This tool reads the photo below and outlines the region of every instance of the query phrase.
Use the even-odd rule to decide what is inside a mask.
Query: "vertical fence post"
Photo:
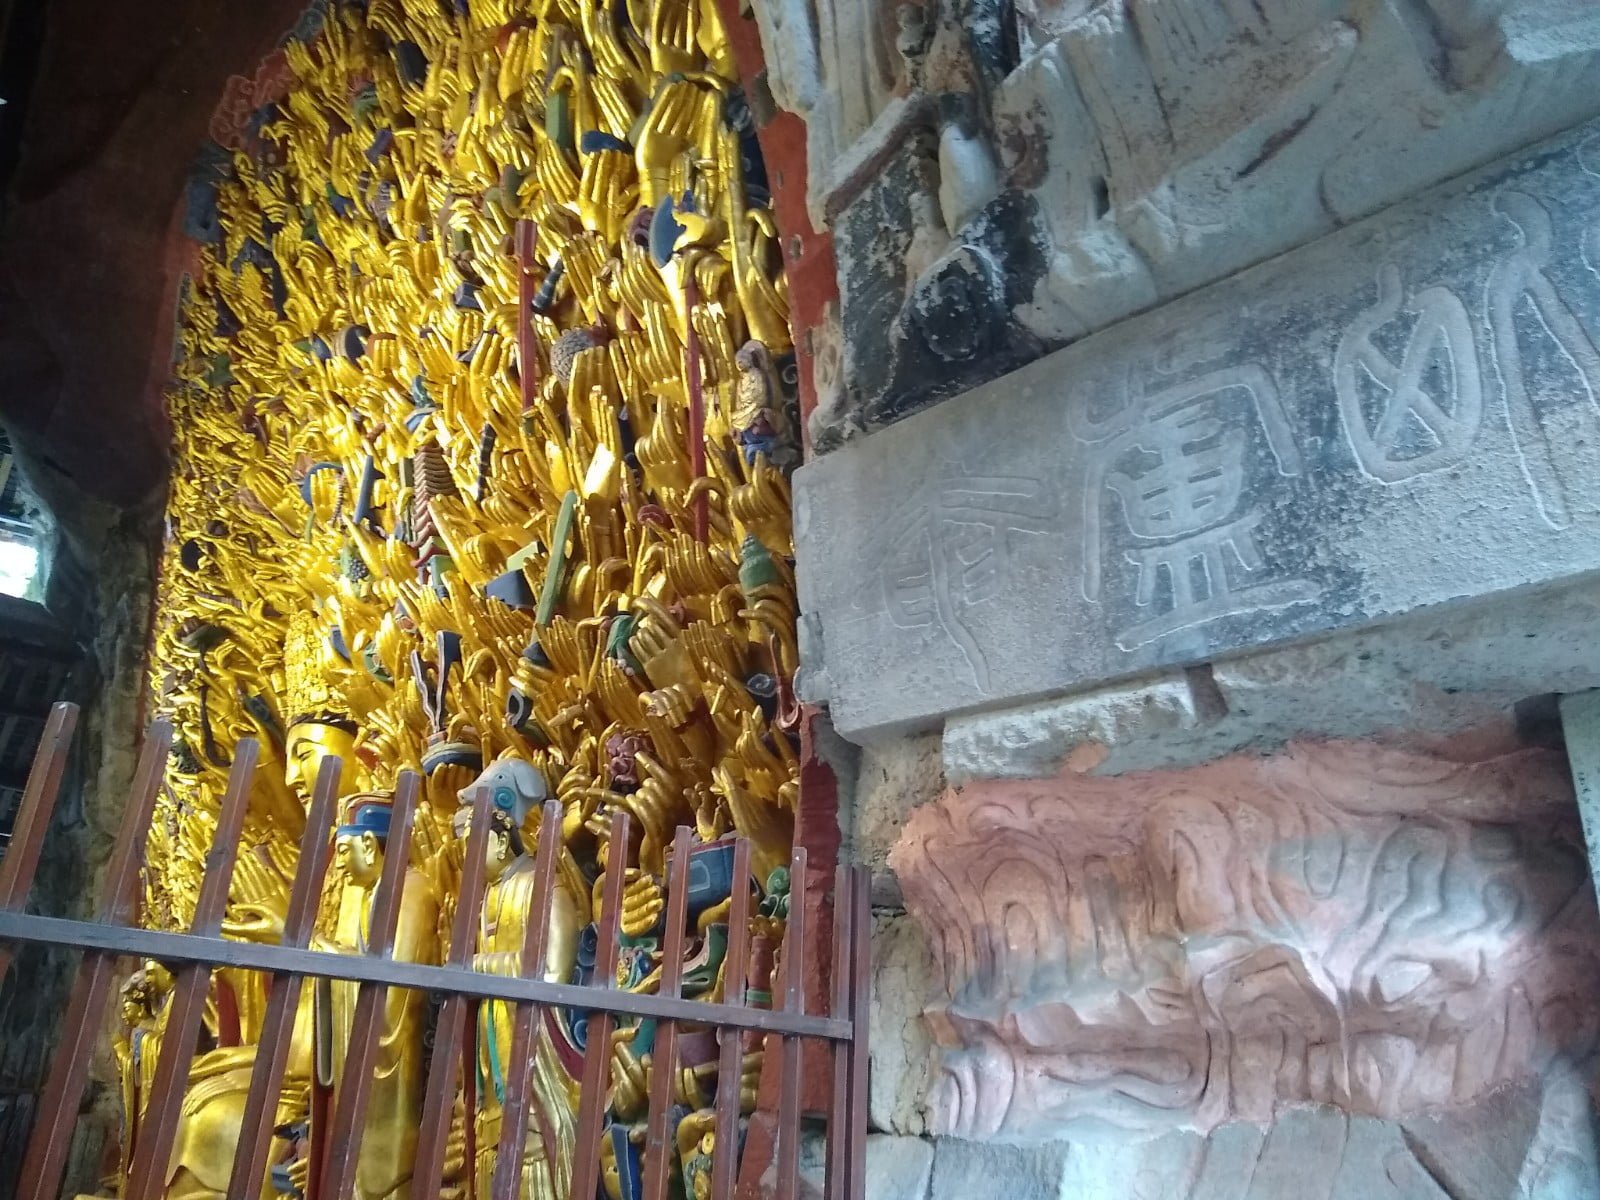
[[[869,1116],[869,1042],[872,916],[870,902],[870,871],[865,865],[858,865],[854,870],[851,938],[853,959],[850,1058],[850,1095],[848,1113],[849,1143],[849,1200],[865,1200],[866,1134]]]
[[[209,962],[185,965],[176,975],[161,1050],[151,1088],[150,1115],[145,1135],[135,1149],[124,1200],[156,1200],[164,1190],[167,1172],[181,1117],[181,1107],[203,1017],[213,968]],[[219,937],[258,754],[258,743],[251,737],[238,742],[227,789],[190,929],[195,936],[214,938]]]
[[[79,716],[78,706],[59,701],[51,708],[20,803],[10,840],[0,861],[0,910],[18,911],[24,907],[35,876],[45,836],[51,822],[64,772],[66,759]],[[10,944],[0,944],[0,982],[4,978],[13,956]]]
[[[489,1200],[514,1200],[519,1195],[522,1160],[526,1146],[530,1075],[535,1054],[534,1041],[536,1023],[544,1017],[539,1005],[522,1003],[515,1008],[510,1056],[512,1070],[506,1081],[506,1092],[502,1107],[502,1126]],[[552,799],[543,806],[535,868],[534,902],[523,949],[522,975],[539,979],[545,975],[549,924],[559,866],[562,812],[560,801]],[[540,1126],[546,1162],[553,1163],[559,1150],[547,1125]]]
[[[590,1011],[586,1027],[586,1042],[576,1146],[571,1181],[570,1200],[593,1200],[599,1181],[599,1148],[610,1072],[611,1040],[616,1020],[610,1011]],[[595,987],[603,992],[614,988],[618,956],[619,930],[630,825],[628,812],[619,809],[613,816],[609,838],[602,910],[599,921]]]
[[[268,998],[241,1125],[241,1142],[235,1158],[227,1191],[227,1200],[258,1200],[267,1170],[277,1103],[287,1062],[303,977],[294,973],[275,973],[268,984]],[[308,946],[332,849],[331,831],[342,763],[337,756],[322,758],[303,833],[282,936],[282,945],[301,949]]]
[[[87,951],[76,976],[46,1085],[40,1097],[19,1180],[19,1195],[30,1199],[54,1197],[59,1189],[70,1146],[70,1139],[117,961],[109,954]],[[158,720],[146,736],[104,884],[97,920],[109,924],[125,924],[131,912],[145,842],[172,739],[172,725]]]
[[[428,1072],[429,1086],[425,1098],[412,1181],[413,1196],[436,1196],[442,1180],[445,1150],[465,1036],[465,1024],[469,1006],[467,996],[455,992],[447,997],[440,1013]],[[471,964],[485,885],[491,797],[488,788],[474,789],[470,825],[456,910],[453,917],[447,965],[461,969]],[[465,1166],[470,1179],[476,1164],[469,1161]],[[464,1119],[469,1125],[473,1115],[468,1111]]]
[[[845,1200],[848,1174],[850,1104],[849,1082],[851,1041],[843,1040],[834,1043],[832,1049],[832,1093],[827,1134],[826,1200]],[[840,1020],[850,1020],[851,976],[854,962],[853,947],[854,875],[849,864],[840,863],[835,874],[830,1016]]]
[[[387,984],[364,982],[358,986],[346,1059],[337,1087],[322,1193],[326,1200],[343,1200],[353,1194],[373,1081],[373,1074],[388,992]],[[382,872],[373,898],[368,953],[373,957],[391,958],[398,926],[409,857],[419,776],[409,771],[402,774],[394,801]]]
[[[668,1122],[678,1064],[678,1021],[664,1018],[657,1022],[651,1071],[646,1140],[646,1157],[643,1200],[666,1200],[670,1168],[677,1146],[669,1135]],[[659,995],[676,999],[681,995],[682,960],[687,910],[691,829],[680,825],[676,833],[669,870],[667,913]]]
[[[742,1087],[743,1029],[725,1026],[720,1032],[720,1049],[716,1091],[712,1183],[712,1200],[732,1200],[738,1165],[740,1099]],[[729,944],[724,969],[724,1004],[744,1007],[749,944],[750,902],[750,842],[740,837],[735,844],[732,902],[729,921]]]
[[[800,1123],[801,1056],[802,1044],[800,1037],[781,1033],[781,1066],[776,1155],[778,1200],[793,1200],[798,1193],[798,1166]],[[805,1003],[804,977],[807,894],[806,878],[807,858],[804,846],[794,848],[791,865],[789,908],[783,946],[784,987],[785,993],[782,1009],[785,1015],[803,1015]]]

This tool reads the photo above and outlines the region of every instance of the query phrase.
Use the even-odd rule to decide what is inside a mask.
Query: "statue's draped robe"
[[[409,1200],[426,1073],[425,1040],[428,1005],[427,994],[415,989],[387,988],[356,1181],[358,1200]],[[349,1045],[359,985],[351,982],[323,980],[314,988],[316,1016],[316,1081],[326,1103],[313,1109],[332,1117]],[[394,960],[437,966],[440,960],[437,931],[438,905],[428,878],[412,868],[405,877],[393,951]],[[341,896],[333,944],[319,944],[317,948],[349,954],[367,953],[374,891],[347,885]]]
[[[536,1037],[530,1082],[531,1100],[519,1195],[525,1200],[565,1200],[568,1194],[575,1137],[573,1082],[559,1061],[546,1019],[536,1022]],[[495,1164],[495,1150],[501,1131],[501,1104],[512,1067],[510,1060],[514,1004],[490,1000],[480,1004],[476,1033],[477,1107],[475,1119],[478,1195],[487,1195]],[[521,956],[534,903],[534,876],[530,859],[523,858],[488,888],[480,924],[475,969],[502,976],[521,976]],[[558,883],[554,893],[544,978],[555,983],[571,980],[573,939],[579,923],[578,909],[565,883]],[[546,1140],[555,1153],[546,1154]]]

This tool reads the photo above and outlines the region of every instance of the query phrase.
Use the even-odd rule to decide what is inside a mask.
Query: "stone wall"
[[[807,122],[806,223],[831,235],[840,295],[831,323],[806,335],[820,352],[810,463],[796,478],[806,697],[864,749],[841,815],[848,852],[874,865],[877,915],[869,1192],[884,1197],[1502,1198],[1600,1196],[1593,1097],[1600,928],[1562,747],[1556,695],[1600,687],[1598,509],[1585,482],[1600,468],[1600,130],[1599,13],[1592,5],[1509,0],[1321,0],[1317,3],[755,0],[772,99]]]
[[[140,665],[146,636],[151,567],[140,541],[126,528],[115,524],[90,541],[78,530],[77,543],[94,547],[91,572],[78,565],[75,552],[57,548],[50,588],[56,612],[34,605],[0,603],[0,704],[7,776],[28,770],[50,703],[69,699],[83,708],[29,904],[30,911],[89,919],[132,777],[138,724]],[[34,1102],[45,1081],[76,965],[76,956],[57,947],[23,947],[0,982],[0,1200],[10,1200],[31,1125]],[[67,1174],[67,1194],[98,1192],[107,1153],[115,1154],[120,1117],[114,1066],[107,1051],[93,1063],[83,1113],[74,1133]],[[0,832],[7,831],[17,793],[0,793]]]
[[[31,912],[90,919],[132,778],[142,716],[140,697],[153,568],[147,539],[151,530],[137,513],[115,511],[92,499],[52,468],[42,469],[27,438],[18,455],[45,571],[41,603],[0,595],[0,859],[51,704],[62,699],[77,703],[82,710],[29,902]],[[78,956],[57,947],[21,947],[0,981],[0,1200],[12,1198],[34,1112],[60,1032]],[[99,1192],[108,1152],[114,1160],[120,1122],[118,1091],[107,1037],[91,1067],[91,1081],[69,1151],[66,1194]]]
[[[1279,258],[1124,323],[805,466],[796,474],[796,521],[810,698],[827,702],[846,736],[930,723],[947,714],[1009,705],[1162,668],[1176,668],[1576,578],[1600,568],[1600,513],[1580,483],[1600,462],[1600,240],[1600,123],[1590,123]]]
[[[1275,0],[1250,6],[1215,0],[1076,0],[762,0],[754,5],[768,52],[767,79],[776,103],[805,117],[812,165],[807,192],[813,222],[832,229],[839,263],[844,367],[837,394],[822,403],[815,430],[822,447],[985,381],[1087,333],[1273,256],[1600,111],[1590,78],[1600,46],[1600,15],[1584,2],[1533,0]]]
[[[875,941],[872,1100],[874,1175],[885,1196],[965,1196],[975,1178],[1006,1181],[1015,1197],[1298,1197],[1309,1173],[1326,1197],[1559,1198],[1600,1195],[1600,1165],[1588,1086],[1594,1075],[1597,1027],[1589,999],[1600,980],[1600,927],[1564,757],[1535,720],[1519,734],[1510,722],[1431,743],[1309,741],[1180,770],[1096,776],[1067,764],[1054,779],[944,781],[938,736],[880,742],[862,754],[852,852],[886,868]]]

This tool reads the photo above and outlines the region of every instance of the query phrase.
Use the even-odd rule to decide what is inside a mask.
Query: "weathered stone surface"
[[[978,778],[1037,778],[1052,775],[1068,761],[1078,773],[1106,774],[1165,765],[1175,749],[1198,741],[1219,715],[1207,709],[1186,672],[1166,672],[1151,679],[1101,689],[1064,699],[949,719],[943,742],[946,773],[955,784]]]
[[[1181,772],[970,784],[915,812],[892,856],[910,914],[925,928],[935,965],[922,1007],[941,1055],[927,1108],[930,1132],[1004,1142],[1213,1129],[1231,1120],[1269,1121],[1285,1104],[1330,1103],[1353,1115],[1405,1118],[1592,1060],[1600,1028],[1591,999],[1600,982],[1600,924],[1561,752],[1531,748],[1474,762],[1349,742],[1294,746],[1276,757],[1238,757]]]
[[[1558,1076],[1544,1086],[1500,1090],[1474,1105],[1440,1111],[1403,1122],[1349,1116],[1329,1106],[1289,1108],[1265,1127],[1235,1121],[1206,1137],[1182,1131],[1143,1141],[1101,1139],[998,1148],[942,1139],[936,1144],[942,1164],[963,1169],[936,1173],[930,1190],[927,1169],[934,1143],[902,1138],[869,1138],[869,1195],[954,1200],[989,1195],[1018,1200],[1594,1200],[1600,1196],[1600,1165],[1593,1134],[1594,1114],[1581,1079]],[[995,1172],[993,1181],[1026,1190],[956,1189],[969,1183],[974,1166]],[[887,1143],[894,1151],[874,1161],[875,1143]]]
[[[852,416],[836,424],[879,423],[949,394],[951,380],[995,377],[1013,363],[1277,254],[1600,112],[1600,97],[1589,84],[1600,48],[1600,15],[1584,0],[1342,0],[1244,5],[1221,0],[1072,3],[1044,0],[953,0],[939,5],[880,0],[756,0],[772,94],[807,122],[811,217],[837,230],[846,353],[861,375],[850,380]],[[918,341],[916,310],[941,289],[933,263],[975,252],[988,257],[1015,295],[973,320],[974,344],[933,353]],[[914,225],[884,239],[867,218],[886,190],[912,207]],[[924,176],[914,189],[894,178],[911,146]],[[890,299],[889,321],[873,321],[851,296]],[[853,221],[870,231],[865,240],[848,236]],[[830,445],[838,429],[820,431],[819,445]]]
[[[873,1134],[866,1139],[866,1196],[874,1200],[925,1200],[928,1194],[934,1159],[934,1145],[920,1138]]]
[[[872,989],[873,1001],[869,1031],[869,1113],[871,1127],[897,1134],[918,1135],[927,1132],[926,1106],[935,1078],[935,1049],[922,1008],[938,987],[936,962],[925,929],[914,919],[902,913],[876,920],[873,933]]]
[[[947,1138],[935,1142],[930,1200],[965,1200],[974,1196],[1023,1197],[1053,1200],[1059,1195],[1069,1147],[1059,1142],[1032,1148],[998,1145]]]
[[[1591,126],[1097,336],[803,468],[796,476],[797,538],[814,689],[828,690],[840,732],[857,736],[1338,629],[1377,622],[1468,596],[1496,594],[1600,568],[1600,510],[1586,486],[1600,461],[1600,295],[1592,264],[1600,264],[1600,126]]]
[[[1342,632],[1322,639],[1220,659],[1204,668],[1175,672],[1059,698],[948,720],[943,745],[946,774],[953,785],[981,778],[1035,778],[1053,775],[1065,765],[1078,773],[1103,775],[1195,765],[1244,748],[1272,749],[1293,738],[1381,736],[1414,744],[1510,725],[1519,704],[1531,697],[1600,688],[1600,585],[1584,582],[1418,613],[1374,628]]]

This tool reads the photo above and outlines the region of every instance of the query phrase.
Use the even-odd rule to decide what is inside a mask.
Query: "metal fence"
[[[534,868],[534,908],[518,978],[477,973],[468,967],[484,897],[491,796],[481,788],[475,798],[446,965],[421,965],[391,958],[419,777],[408,771],[399,777],[384,869],[374,892],[368,954],[347,956],[308,948],[329,861],[341,763],[326,758],[311,800],[281,944],[261,945],[223,939],[221,929],[258,750],[253,739],[239,744],[189,933],[161,932],[130,925],[144,845],[172,738],[171,726],[157,721],[146,736],[94,922],[31,915],[23,911],[56,799],[77,710],[59,703],[51,713],[0,869],[0,976],[17,942],[77,948],[83,956],[23,1161],[19,1194],[25,1200],[55,1200],[119,958],[135,956],[168,964],[174,979],[160,1051],[129,1170],[123,1200],[156,1200],[163,1190],[215,968],[255,969],[269,976],[268,999],[228,1194],[229,1200],[258,1197],[269,1166],[276,1101],[284,1079],[297,1003],[307,977],[358,984],[347,1059],[323,1143],[313,1154],[309,1200],[342,1200],[353,1192],[387,988],[418,988],[444,997],[432,1048],[411,1193],[438,1195],[466,1034],[477,1003],[495,999],[515,1004],[511,1062],[529,1062],[536,1022],[545,1005],[588,1013],[570,1199],[595,1200],[600,1192],[601,1148],[610,1079],[610,1035],[619,1016],[656,1020],[642,1172],[641,1200],[666,1200],[676,1148],[669,1125],[682,1028],[712,1029],[719,1040],[711,1188],[712,1200],[732,1200],[738,1175],[740,1088],[746,1034],[766,1035],[778,1055],[774,1196],[792,1200],[799,1194],[802,1043],[811,1039],[831,1046],[832,1088],[827,1111],[826,1200],[864,1200],[870,911],[866,869],[840,865],[834,891],[830,1012],[806,1013],[807,914],[805,849],[793,852],[790,909],[783,942],[781,1000],[772,1010],[745,1005],[744,982],[750,947],[750,845],[735,840],[724,999],[717,1004],[682,998],[680,985],[693,833],[678,828],[666,879],[667,929],[658,991],[644,995],[615,988],[627,856],[607,855],[593,983],[564,985],[539,978],[558,867],[560,804],[552,799],[544,810]],[[518,1194],[530,1103],[528,1073],[518,1070],[506,1082],[497,1166],[487,1200],[510,1200]],[[611,818],[611,845],[627,845],[629,815],[619,811]]]

